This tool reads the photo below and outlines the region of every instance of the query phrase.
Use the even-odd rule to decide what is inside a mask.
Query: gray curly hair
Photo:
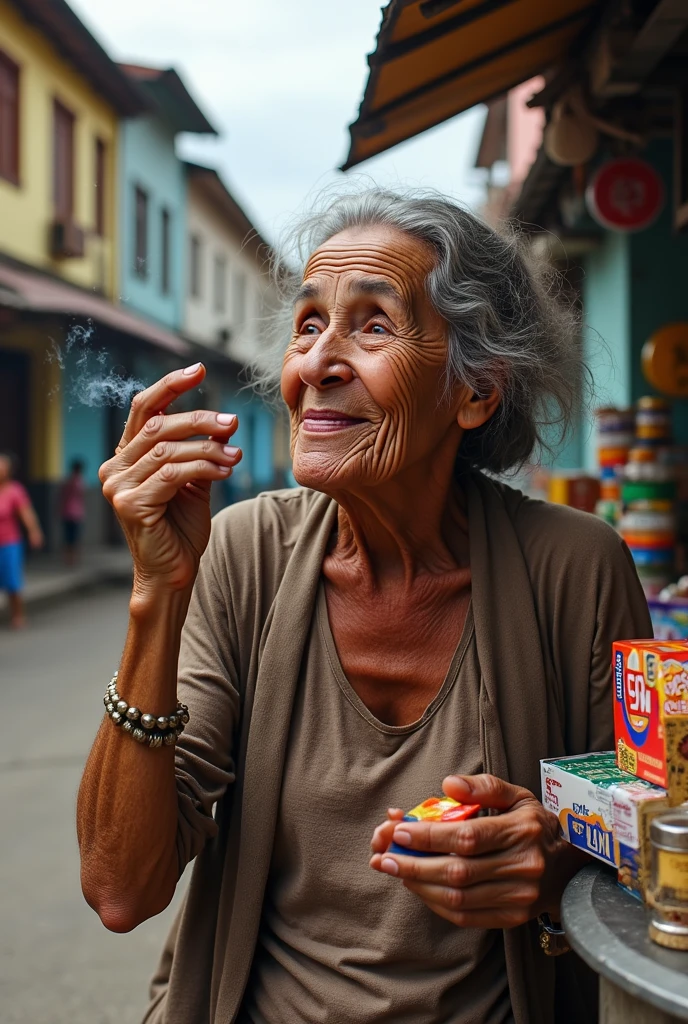
[[[292,231],[282,252],[281,266],[295,266],[294,273],[278,275],[283,306],[275,321],[274,342],[281,358],[289,328],[293,300],[309,255],[329,238],[348,228],[381,225],[392,226],[426,242],[436,253],[436,263],[426,280],[427,293],[434,307],[447,323],[447,390],[462,382],[480,395],[497,389],[502,401],[488,423],[465,434],[459,454],[460,462],[498,474],[519,468],[538,451],[552,453],[566,437],[580,406],[585,378],[579,316],[572,302],[562,301],[559,278],[545,261],[536,260],[522,238],[512,229],[495,231],[463,206],[435,192],[368,187],[349,194],[326,196]],[[280,385],[276,360],[253,368],[254,383],[263,394],[276,393]]]

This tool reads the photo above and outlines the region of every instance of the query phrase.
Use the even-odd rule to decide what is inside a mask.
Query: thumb
[[[477,775],[454,775],[446,777],[443,781],[443,790],[446,795],[462,803],[477,804],[486,809],[509,810],[517,803],[528,798],[533,799],[532,794],[523,788],[511,784],[493,775],[487,774]]]

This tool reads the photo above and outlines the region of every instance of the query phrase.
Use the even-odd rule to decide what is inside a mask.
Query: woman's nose
[[[353,379],[354,374],[343,353],[341,341],[331,329],[320,335],[302,359],[300,369],[300,376],[303,383],[321,389],[332,387],[346,383]]]

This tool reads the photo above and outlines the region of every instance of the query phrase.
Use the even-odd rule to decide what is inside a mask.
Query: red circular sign
[[[586,200],[589,211],[596,221],[606,228],[618,231],[639,231],[649,226],[661,211],[664,201],[664,186],[661,178],[650,164],[637,158],[611,160],[601,166],[595,175],[586,191]]]

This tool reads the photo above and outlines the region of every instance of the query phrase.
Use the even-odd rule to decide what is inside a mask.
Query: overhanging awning
[[[173,333],[118,305],[112,303],[94,293],[87,292],[44,275],[13,266],[0,263],[0,306],[49,315],[68,316],[90,320],[145,341],[155,346],[182,356],[191,351],[188,343]]]
[[[601,5],[601,0],[392,0],[385,9],[375,52],[369,56],[370,74],[357,120],[350,126],[351,146],[343,171],[408,139],[471,107],[499,95],[555,65],[572,52]]]

